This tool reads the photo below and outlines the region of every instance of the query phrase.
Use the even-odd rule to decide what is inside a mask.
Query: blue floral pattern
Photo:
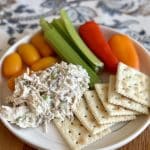
[[[149,27],[150,21],[150,5],[148,0],[93,0],[35,0],[37,1],[32,0],[28,1],[18,1],[10,6],[0,10],[0,37],[5,40],[0,43],[0,51],[5,50],[9,47],[8,46],[13,44],[20,38],[32,32],[36,31],[39,27],[39,19],[42,15],[48,19],[52,19],[51,18],[58,15],[61,8],[65,8],[68,12],[70,17],[74,23],[82,23],[88,20],[94,20],[100,24],[114,28],[126,33],[136,39],[140,42],[150,51],[150,31]]]

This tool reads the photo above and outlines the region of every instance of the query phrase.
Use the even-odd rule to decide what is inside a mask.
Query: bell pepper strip
[[[139,60],[138,55],[133,43],[132,42],[128,37],[129,36],[118,34],[116,34],[112,36],[108,42],[112,50],[113,54],[117,57],[119,61],[121,61],[126,64],[136,69],[139,69]]]
[[[87,45],[91,50],[98,58],[104,62],[104,65],[106,69],[112,73],[116,73],[117,69],[118,63],[119,62],[115,55],[113,54],[110,48],[110,47],[105,39],[103,34],[100,28],[100,26],[93,21],[89,21],[79,27],[79,33],[82,38]]]

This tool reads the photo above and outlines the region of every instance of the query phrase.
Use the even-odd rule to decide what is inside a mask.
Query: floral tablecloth
[[[6,51],[8,47],[14,43],[19,39],[25,35],[30,34],[37,30],[39,27],[39,19],[42,15],[48,19],[52,19],[52,16],[56,16],[59,14],[59,10],[63,8],[67,9],[69,15],[74,23],[78,23],[93,19],[94,20],[99,23],[110,27],[115,28],[123,32],[128,34],[140,42],[149,50],[150,50],[150,0],[27,0],[16,0],[11,4],[7,4],[6,7],[0,7],[0,55],[5,51]]]

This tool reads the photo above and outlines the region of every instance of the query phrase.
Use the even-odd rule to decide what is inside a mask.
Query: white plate
[[[33,146],[37,148],[52,150],[63,150],[68,149],[67,146],[64,141],[59,134],[55,127],[51,123],[49,126],[48,133],[44,133],[41,128],[31,129],[21,129],[7,122],[4,118],[0,117],[0,118],[6,127],[15,135],[28,144]],[[140,134],[150,123],[150,118],[147,116],[142,116],[140,117],[139,117],[135,120],[128,123],[122,127],[120,128],[114,129],[114,131],[110,134],[101,139],[85,148],[87,150],[91,150],[99,149],[104,150],[109,150],[118,148],[124,145],[132,140]],[[137,51],[139,55],[141,67],[141,71],[149,75],[150,75],[150,54],[136,41],[132,39],[136,47]],[[9,94],[10,94],[6,84],[6,80],[3,77],[1,72],[0,73],[0,104],[2,104],[5,97]],[[31,37],[32,36],[27,36],[20,40],[14,45],[7,50],[7,51],[3,56],[0,61],[0,71],[1,67],[4,57],[14,51],[15,51],[18,45],[25,42],[28,42]],[[102,30],[107,40],[108,39],[109,39],[112,34],[118,33],[118,32],[109,28],[105,27],[101,27]]]

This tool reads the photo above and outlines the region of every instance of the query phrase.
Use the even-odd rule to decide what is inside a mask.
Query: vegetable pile
[[[136,69],[139,69],[139,60],[138,55],[134,46],[131,40],[126,35],[118,34],[112,35],[108,41],[105,38],[103,34],[99,25],[93,21],[86,22],[80,26],[77,31],[70,19],[65,10],[61,10],[60,17],[49,22],[42,18],[40,20],[40,24],[43,32],[39,32],[31,38],[30,43],[25,43],[18,46],[17,51],[7,56],[4,60],[2,68],[3,74],[8,80],[8,87],[13,90],[14,88],[14,79],[25,71],[27,66],[34,71],[43,70],[51,66],[60,60],[79,65],[86,69],[90,78],[90,87],[91,87],[100,80],[99,77],[98,72],[104,68],[109,72],[115,74],[117,70],[118,64],[120,61]]]
[[[108,72],[115,74],[117,70],[118,64],[120,61],[128,65],[137,69],[139,69],[139,60],[138,55],[134,46],[132,42],[126,35],[116,34],[111,37],[109,41],[106,40],[101,30],[100,25],[99,25],[93,21],[91,21],[87,22],[80,26],[79,25],[78,33],[77,31],[70,20],[67,14],[64,10],[61,10],[61,17],[57,19],[55,19],[51,22],[50,23],[43,19],[43,17],[40,21],[40,24],[44,33],[44,35],[46,39],[51,45],[55,50],[56,53],[64,60],[71,63],[78,64],[82,65],[87,71],[88,72],[91,79],[91,86],[92,86],[99,80],[96,74],[96,71],[101,70],[99,69],[103,68],[103,63],[105,68]]]

